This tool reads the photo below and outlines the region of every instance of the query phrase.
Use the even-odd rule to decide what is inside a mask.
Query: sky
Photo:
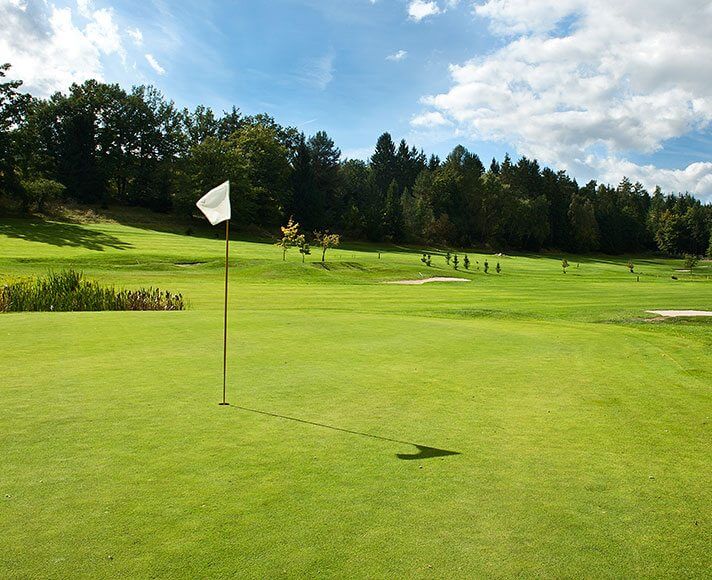
[[[689,192],[712,203],[712,0],[199,0],[0,0],[0,61],[12,63],[11,77],[24,80],[24,90],[43,97],[90,77],[128,87],[138,84],[154,84],[180,107],[210,106],[218,112],[237,106],[245,114],[264,112],[309,134],[325,129],[341,149],[344,157],[367,159],[382,131],[443,157],[460,143],[484,159],[527,156],[553,168],[566,170],[583,184],[591,178],[616,185],[624,175],[651,188],[658,184],[667,192]]]

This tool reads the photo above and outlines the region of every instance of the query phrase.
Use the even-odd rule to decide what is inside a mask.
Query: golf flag
[[[230,191],[230,183],[227,181],[216,187],[203,196],[196,204],[197,206],[213,226],[227,220],[231,220]]]
[[[230,192],[230,185],[228,180],[222,184],[213,189],[199,199],[196,205],[213,226],[225,221],[225,238],[226,242],[225,257],[225,285],[224,310],[223,355],[223,395],[221,405],[229,405],[226,400],[226,376],[227,354],[227,341],[228,335],[227,330],[228,310],[229,234],[229,227],[231,216],[231,210],[229,194]]]

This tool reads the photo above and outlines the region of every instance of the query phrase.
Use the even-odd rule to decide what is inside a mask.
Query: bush
[[[41,213],[44,211],[46,203],[60,198],[65,193],[65,186],[58,182],[49,179],[41,178],[26,180],[22,182],[22,187],[25,193],[27,204],[35,204],[37,211]]]
[[[41,311],[99,311],[112,310],[116,311],[163,310],[184,310],[185,304],[182,295],[156,289],[118,290],[112,287],[101,287],[97,282],[85,280],[82,273],[70,270],[57,273],[50,271],[46,277],[13,282],[0,288],[0,312]]]

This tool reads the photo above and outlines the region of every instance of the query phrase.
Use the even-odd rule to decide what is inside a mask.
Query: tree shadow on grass
[[[43,243],[63,247],[81,247],[95,251],[103,251],[107,248],[123,250],[128,248],[132,245],[112,235],[73,224],[39,220],[13,220],[4,220],[0,225],[0,234],[13,238]]]
[[[419,451],[411,454],[397,453],[396,457],[401,460],[421,460],[454,455],[459,455],[459,452],[425,446],[414,443],[381,436],[357,431],[320,423],[283,415],[235,405],[229,405],[234,409],[244,411],[296,422],[359,436],[395,443],[403,444],[413,446]]]

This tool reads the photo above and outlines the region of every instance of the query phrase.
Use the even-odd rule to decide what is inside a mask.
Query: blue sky
[[[160,0],[0,0],[0,9],[9,16],[0,22],[0,51],[33,93],[43,95],[90,77],[123,84],[155,84],[180,106],[208,105],[220,112],[235,105],[246,113],[268,112],[283,124],[294,125],[309,133],[326,129],[346,156],[366,157],[383,130],[442,157],[459,142],[479,154],[486,163],[493,157],[528,155],[551,167],[565,169],[582,181],[593,178],[615,183],[624,175],[670,191],[687,190],[712,200],[712,40],[712,4],[707,0],[687,0],[684,11],[672,0],[596,0],[478,0],[258,0],[185,2]]]
[[[202,102],[222,111],[234,104],[247,113],[268,112],[283,123],[301,127],[306,132],[326,129],[346,154],[362,157],[375,143],[377,136],[386,130],[437,153],[446,154],[457,142],[457,138],[414,135],[410,122],[412,117],[426,108],[418,102],[422,96],[448,88],[448,65],[488,50],[497,42],[488,32],[485,22],[468,15],[465,9],[441,14],[437,22],[417,22],[407,17],[406,3],[383,0],[372,5],[369,0],[343,0],[339,2],[280,0],[269,2],[247,0],[240,2],[207,2],[198,11],[161,3],[121,2],[119,11],[141,17],[145,45],[158,38],[152,53],[166,70],[166,74],[152,80],[170,96],[188,107]],[[471,142],[484,156],[503,155],[504,145]]]

